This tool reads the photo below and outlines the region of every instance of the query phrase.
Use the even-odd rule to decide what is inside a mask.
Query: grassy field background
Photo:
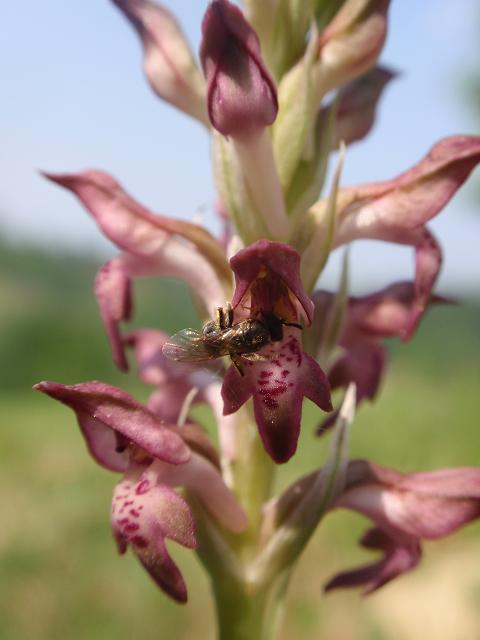
[[[173,604],[158,592],[132,556],[118,557],[109,530],[110,496],[116,477],[98,467],[89,459],[71,411],[30,390],[31,385],[44,378],[70,383],[96,378],[122,386],[140,398],[146,395],[132,376],[125,376],[114,370],[91,290],[96,263],[88,258],[44,254],[38,250],[1,246],[0,251],[0,631],[1,640],[147,640],[213,638],[214,621],[207,580],[193,554],[174,547],[174,553],[187,578],[191,600],[185,608]],[[480,527],[478,522],[446,540],[425,545],[425,558],[420,568],[364,600],[355,591],[337,592],[323,598],[322,586],[334,572],[371,559],[355,543],[368,523],[360,517],[341,513],[329,516],[308,547],[291,585],[281,640],[426,640],[476,640],[480,638]],[[473,299],[462,305],[433,308],[413,341],[407,345],[391,344],[391,368],[378,401],[360,410],[352,435],[352,456],[364,457],[405,471],[480,464],[480,310]],[[192,323],[193,310],[184,289],[177,284],[144,283],[139,289],[136,325],[159,326],[171,332]],[[282,469],[282,484],[320,464],[327,443],[312,439],[319,413],[307,403],[299,453],[292,464]]]

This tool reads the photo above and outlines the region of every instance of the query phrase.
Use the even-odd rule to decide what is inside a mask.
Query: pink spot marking
[[[294,360],[290,357],[286,357],[285,359],[287,362],[291,362]]]
[[[129,513],[134,517],[138,518],[140,515],[140,511],[135,509],[130,509]]]
[[[138,484],[138,485],[135,491],[136,495],[140,495],[144,494],[148,492],[150,488],[150,484],[149,480],[145,479]]]
[[[288,347],[291,353],[294,357],[296,357],[297,362],[297,366],[301,367],[300,366],[302,361],[302,355],[297,340],[293,338],[293,339],[288,342],[286,346]]]
[[[284,377],[284,378],[288,376],[289,374],[290,376],[290,371],[286,369],[283,369],[281,373],[282,377]]]
[[[258,384],[264,386],[264,385],[268,385],[269,384],[269,380],[257,380]]]
[[[135,546],[140,548],[144,548],[148,547],[148,542],[143,536],[137,535],[131,538],[130,542]]]
[[[283,395],[287,390],[287,384],[278,384],[278,385],[268,390],[268,393],[273,396],[276,397]]]
[[[265,406],[270,409],[278,409],[279,405],[277,401],[268,395],[267,397],[262,398],[262,401]]]
[[[133,505],[134,503],[134,501],[132,500],[128,500],[130,501],[126,501],[124,504],[125,508],[127,506]]]
[[[121,518],[123,519],[118,520],[118,524],[124,526],[128,524],[129,522],[129,521],[128,517]]]
[[[131,533],[137,531],[140,527],[141,526],[137,523],[132,522],[125,525],[124,530],[129,533]]]
[[[266,370],[262,370],[260,373],[260,377],[263,378],[268,378],[272,376],[273,375],[273,371]]]

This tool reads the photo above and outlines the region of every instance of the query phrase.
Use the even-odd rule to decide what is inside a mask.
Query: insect
[[[286,323],[272,312],[264,312],[260,319],[254,318],[245,318],[234,324],[233,319],[233,311],[229,303],[225,308],[217,307],[214,320],[206,322],[200,332],[190,328],[184,329],[174,335],[163,345],[162,352],[168,358],[176,361],[195,362],[202,362],[228,355],[241,375],[244,375],[241,359],[252,361],[260,361],[266,359],[257,352],[270,342],[282,341],[283,335],[283,325],[302,327],[295,323]]]

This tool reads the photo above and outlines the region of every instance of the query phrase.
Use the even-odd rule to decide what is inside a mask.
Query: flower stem
[[[214,589],[217,617],[218,633],[217,640],[273,640],[277,637],[278,623],[282,609],[283,596],[285,592],[283,580],[264,588],[258,589],[249,588],[249,584],[232,582],[228,584],[215,582]]]
[[[262,507],[271,496],[275,471],[275,465],[265,451],[258,432],[251,410],[244,408],[239,413],[241,417],[236,434],[235,448],[237,452],[236,459],[232,464],[233,488],[247,514],[249,525],[247,531],[239,537],[238,542],[245,551],[248,546],[255,551],[257,550],[258,536],[262,514]]]

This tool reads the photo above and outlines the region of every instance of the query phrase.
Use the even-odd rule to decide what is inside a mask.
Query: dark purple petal
[[[273,342],[261,350],[260,354],[266,360],[258,362],[245,362],[245,375],[241,376],[233,365],[227,370],[222,388],[222,396],[224,400],[224,414],[228,415],[238,410],[249,397],[253,396],[255,417],[265,448],[271,457],[278,463],[286,462],[295,452],[299,434],[303,396],[307,397],[325,411],[331,411],[330,388],[326,376],[313,358],[302,352],[298,337],[298,329],[289,328],[281,342]]]
[[[200,49],[200,56],[207,81],[207,96],[209,117],[213,126],[224,136],[243,137],[274,123],[278,108],[275,86],[261,59],[260,46],[257,35],[245,19],[238,7],[226,0],[214,0],[208,7],[202,23],[202,41]]]
[[[131,442],[142,448],[150,455],[173,464],[185,463],[190,457],[190,451],[182,439],[173,429],[166,426],[151,412],[133,399],[130,395],[119,389],[106,384],[94,381],[68,386],[52,382],[41,382],[33,388],[58,400],[75,411],[81,429],[89,449],[95,459],[103,466],[116,471],[125,471],[126,461],[122,451]]]
[[[112,528],[121,554],[130,546],[142,564],[162,590],[178,602],[183,603],[187,601],[187,590],[180,571],[171,558],[165,544],[165,539],[168,538],[188,548],[196,548],[195,529],[193,517],[189,507],[183,498],[178,495],[169,487],[155,483],[155,478],[148,471],[135,481],[127,476],[115,489],[112,505]]]
[[[349,83],[339,91],[338,106],[336,112],[336,121],[335,136],[332,142],[332,148],[337,149],[342,140],[347,144],[363,139],[370,131],[374,124],[378,103],[387,85],[397,74],[383,67],[378,66]]]
[[[364,595],[371,593],[400,575],[414,568],[421,559],[421,547],[415,539],[401,543],[397,543],[377,527],[368,531],[359,543],[364,547],[370,549],[383,551],[384,557],[375,563],[340,573],[330,580],[325,587],[326,592],[337,588],[362,586]]]
[[[346,387],[353,382],[356,386],[356,401],[357,405],[365,399],[373,400],[376,395],[385,369],[387,356],[385,347],[374,340],[358,335],[346,348],[345,353],[337,360],[328,374],[328,379],[332,390]],[[318,429],[318,433],[322,434],[334,424],[338,412],[336,411],[327,416]]]
[[[347,321],[347,332],[351,330],[373,338],[384,338],[396,336],[400,337],[404,335],[409,323],[415,302],[415,287],[413,282],[404,281],[395,283],[381,290],[363,297],[351,297],[349,301]],[[437,296],[430,297],[430,304],[447,301]]]
[[[329,374],[329,379],[332,389],[346,387],[351,382],[355,382],[357,393],[357,403],[364,398],[372,400],[377,392],[386,362],[386,351],[384,347],[373,340],[359,338],[358,340],[352,343],[346,354],[336,362]]]
[[[288,245],[267,240],[260,240],[240,251],[230,259],[230,264],[235,276],[235,290],[232,302],[234,310],[242,301],[255,283],[255,303],[261,311],[276,311],[275,306],[279,302],[284,306],[287,313],[292,313],[298,317],[294,304],[297,300],[302,307],[308,323],[312,321],[314,308],[313,303],[304,291],[300,276],[300,256],[298,252]],[[288,301],[288,293],[285,288],[294,296],[295,300]],[[287,319],[281,312],[280,317]]]

